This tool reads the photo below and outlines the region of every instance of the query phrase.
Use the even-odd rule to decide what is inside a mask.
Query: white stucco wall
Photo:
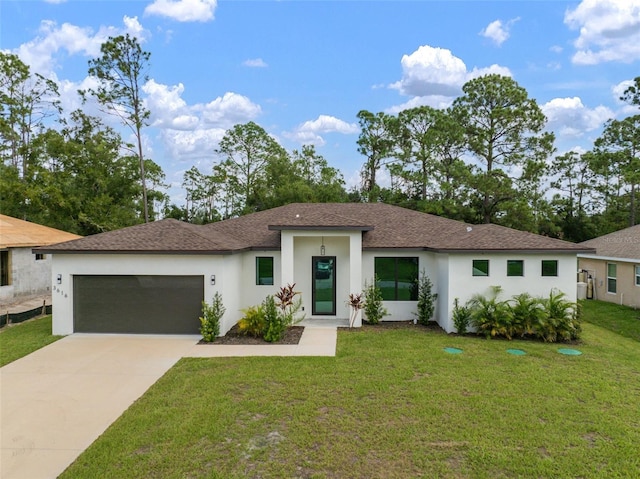
[[[53,334],[64,335],[73,333],[73,275],[204,275],[204,299],[210,302],[216,291],[221,292],[227,312],[223,318],[221,333],[224,333],[236,322],[232,320],[237,310],[237,301],[240,282],[240,258],[231,256],[179,255],[137,255],[115,254],[56,254],[53,258],[51,275],[53,315]],[[211,286],[210,275],[216,275],[216,284]],[[61,274],[61,283],[57,284],[57,274]]]
[[[464,304],[475,294],[481,294],[488,295],[491,291],[491,287],[498,285],[502,287],[501,299],[508,299],[515,295],[526,292],[534,296],[547,297],[552,289],[558,289],[566,294],[566,299],[572,302],[576,301],[576,282],[577,258],[575,254],[562,254],[558,255],[540,254],[458,254],[449,256],[447,272],[449,281],[447,304],[449,310],[446,317],[440,315],[439,324],[448,332],[455,332],[451,316],[455,298],[459,298],[460,304]],[[541,260],[558,260],[558,277],[542,277],[541,272]],[[472,261],[479,259],[489,259],[489,276],[485,277],[472,275]],[[507,276],[507,260],[524,260],[524,277]]]
[[[47,254],[43,260],[36,260],[36,255],[32,253],[32,248],[9,248],[10,278],[10,285],[0,286],[0,304],[7,304],[25,297],[32,296],[45,295],[51,293],[51,272],[52,256]]]

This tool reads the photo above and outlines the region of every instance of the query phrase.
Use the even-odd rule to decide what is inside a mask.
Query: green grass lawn
[[[18,359],[63,337],[51,335],[52,327],[52,316],[48,315],[21,323],[16,324],[3,327],[0,331],[0,367]]]
[[[640,310],[635,310],[629,307],[602,301],[585,300],[581,302],[583,306],[583,317],[584,321],[597,325],[624,336],[640,341]]]
[[[367,328],[339,332],[337,358],[226,358],[181,360],[71,465],[61,478],[415,478],[597,478],[601,477],[634,478],[640,477],[640,343],[587,322],[581,343],[567,346],[582,351],[581,356],[565,356],[556,352],[562,345],[523,341],[489,340],[448,335],[418,327],[398,330]],[[521,348],[528,353],[524,356],[509,355],[506,348]],[[458,356],[443,352],[444,346],[464,349]]]

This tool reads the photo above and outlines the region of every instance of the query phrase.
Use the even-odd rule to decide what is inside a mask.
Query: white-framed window
[[[616,263],[607,263],[607,293],[616,294],[617,292],[617,267]]]
[[[38,261],[44,260],[46,259],[46,255],[43,253],[35,253],[35,260]]]
[[[636,265],[635,268],[635,284],[636,286],[640,286],[640,265]]]

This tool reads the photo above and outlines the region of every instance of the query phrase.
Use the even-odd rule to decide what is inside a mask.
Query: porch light
[[[62,275],[60,274],[58,274],[56,279],[57,283],[57,284],[61,284],[62,282]]]
[[[326,251],[324,243],[324,239],[322,236],[320,251],[320,255],[323,256],[324,256]]]
[[[216,284],[216,280],[215,275],[211,275],[210,279],[210,283],[211,285],[215,285]]]

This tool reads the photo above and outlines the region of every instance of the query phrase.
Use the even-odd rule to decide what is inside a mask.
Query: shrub
[[[418,298],[417,309],[418,311],[416,315],[419,323],[422,324],[427,325],[433,316],[435,308],[435,302],[438,296],[437,293],[432,293],[432,283],[429,277],[428,277],[423,270],[418,283]]]
[[[567,341],[578,339],[581,332],[581,310],[579,304],[571,302],[565,299],[565,294],[556,290],[552,290],[547,298],[542,301],[543,309],[543,316],[536,329],[537,335],[546,342]]]
[[[254,306],[241,310],[244,314],[238,323],[238,327],[241,333],[255,337],[261,337],[264,335],[266,326],[266,316],[262,305]]]
[[[537,325],[539,324],[544,314],[543,312],[541,299],[533,297],[528,293],[523,293],[514,296],[508,304],[511,316],[511,330],[512,336],[522,336],[535,334]]]
[[[220,321],[226,310],[222,302],[222,297],[220,293],[216,292],[213,298],[212,304],[208,305],[204,300],[202,303],[202,315],[199,319],[201,324],[200,332],[205,342],[213,342],[220,333]]]
[[[499,336],[503,336],[511,339],[512,328],[511,325],[511,317],[507,303],[497,299],[502,289],[498,286],[492,286],[492,293],[490,297],[486,297],[480,294],[475,294],[467,304],[470,309],[471,319],[471,325],[488,338]]]
[[[459,306],[459,299],[455,297],[453,312],[452,316],[454,325],[458,334],[466,334],[471,320],[471,313],[470,309],[466,306]]]
[[[265,323],[264,340],[270,342],[276,342],[282,339],[287,326],[285,323],[285,316],[279,312],[273,296],[267,296],[261,306],[264,313]]]
[[[377,279],[375,276],[373,280],[369,285],[366,281],[363,295],[365,299],[364,302],[363,309],[367,319],[370,324],[378,324],[383,317],[389,314],[385,307],[384,309],[383,302],[382,293],[380,289],[377,285]]]

